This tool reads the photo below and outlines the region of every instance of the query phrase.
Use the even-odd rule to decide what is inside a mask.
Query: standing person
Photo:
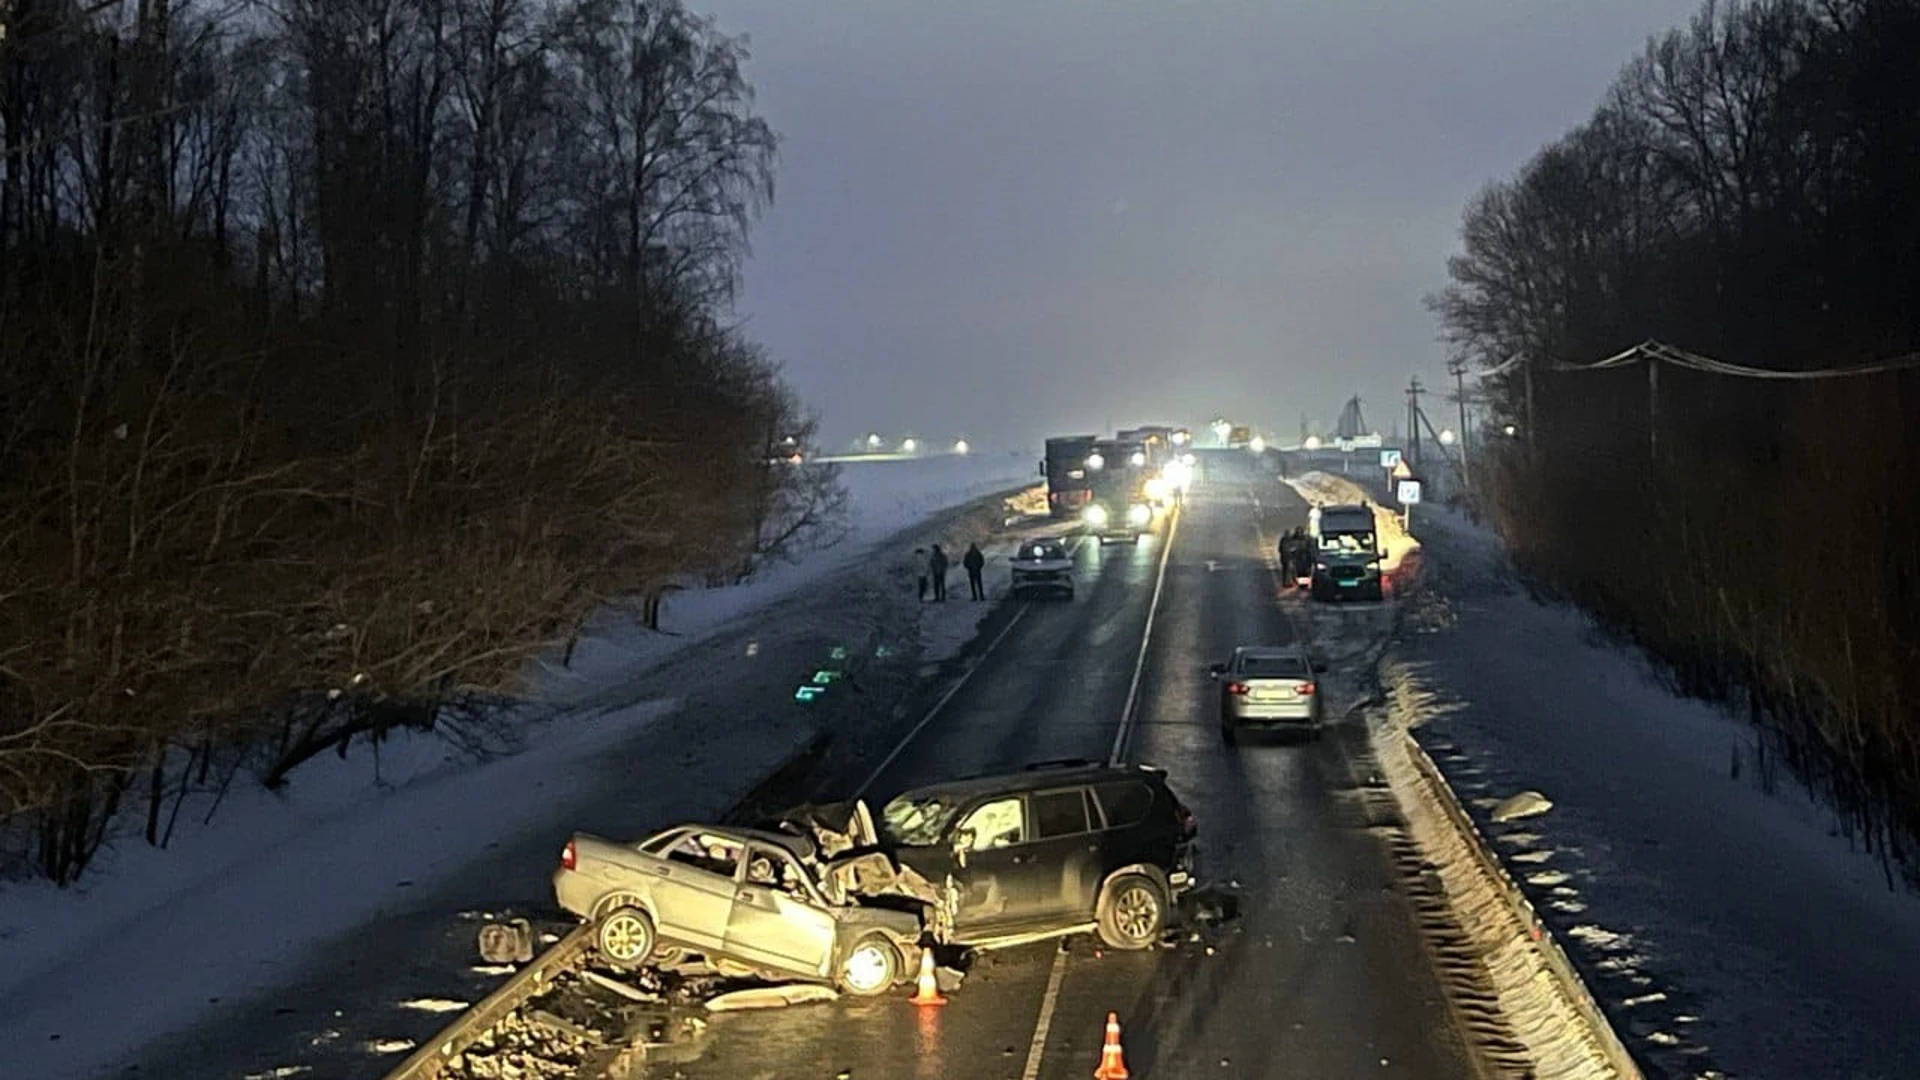
[[[984,556],[976,543],[971,543],[962,560],[968,577],[971,599],[977,601],[982,601],[986,599],[982,577],[985,561]]]
[[[928,561],[928,572],[932,582],[933,598],[936,602],[947,600],[947,581],[946,577],[949,565],[949,558],[938,543],[932,545]]]
[[[921,602],[926,602],[929,587],[928,554],[926,548],[916,548],[914,552],[915,559],[918,569],[918,595]]]

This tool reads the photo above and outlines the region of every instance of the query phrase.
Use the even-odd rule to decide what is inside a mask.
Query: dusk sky
[[[1220,414],[1291,438],[1304,411],[1320,429],[1358,392],[1372,426],[1388,431],[1412,373],[1434,386],[1450,381],[1422,295],[1441,286],[1464,203],[1487,180],[1506,177],[1541,145],[1587,117],[1614,76],[1650,36],[1684,23],[1699,5],[1691,0],[687,0],[730,32],[750,35],[760,110],[783,136],[776,203],[757,227],[739,312],[823,419],[823,441],[836,444],[867,430],[998,448],[1032,448],[1045,436],[1164,421],[1198,426]]]

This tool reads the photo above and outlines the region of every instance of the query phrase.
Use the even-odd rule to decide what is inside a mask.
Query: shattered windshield
[[[883,812],[881,828],[894,843],[907,846],[927,846],[937,844],[959,806],[958,800],[944,795],[933,794],[921,796],[901,796],[888,803]]]

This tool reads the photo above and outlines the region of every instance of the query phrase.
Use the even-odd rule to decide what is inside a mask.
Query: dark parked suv
[[[1094,929],[1110,948],[1145,949],[1159,941],[1174,902],[1193,885],[1196,821],[1167,785],[1165,771],[1147,766],[1111,766],[1082,760],[1035,764],[1015,773],[975,777],[906,791],[886,804],[878,827],[886,846],[898,860],[932,882],[949,882],[952,942],[982,949]]]

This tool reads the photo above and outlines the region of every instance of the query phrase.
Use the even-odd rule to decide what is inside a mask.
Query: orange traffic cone
[[[1110,1012],[1106,1026],[1105,1040],[1100,1063],[1094,1075],[1095,1080],[1127,1080],[1129,1074],[1124,1061],[1120,1037],[1120,1028],[1116,1013]]]
[[[933,956],[931,947],[923,948],[916,992],[910,1000],[916,1005],[929,1006],[940,1006],[947,1004],[947,999],[940,994],[938,987]]]

